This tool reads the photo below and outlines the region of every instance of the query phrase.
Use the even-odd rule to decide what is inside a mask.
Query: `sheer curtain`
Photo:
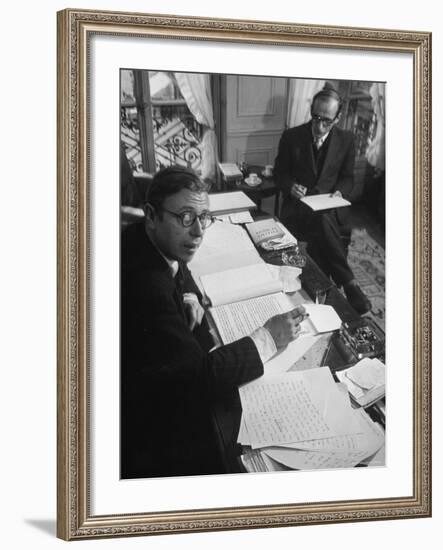
[[[382,171],[385,171],[385,95],[384,93],[385,85],[381,83],[373,83],[370,89],[370,93],[372,100],[372,105],[377,118],[377,125],[376,134],[368,146],[366,153],[366,157],[369,163],[376,168]]]
[[[306,122],[310,119],[310,108],[313,96],[325,86],[325,80],[301,79],[290,79],[289,84],[289,96],[288,121],[288,127],[292,127],[297,126]]]
[[[202,177],[207,178],[214,182],[216,179],[217,155],[217,143],[215,131],[215,125],[212,102],[212,97],[210,83],[210,76],[206,74],[182,73],[174,73],[181,92],[192,114],[195,118],[204,128],[202,142]]]

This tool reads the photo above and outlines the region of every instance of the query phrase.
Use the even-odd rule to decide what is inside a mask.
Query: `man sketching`
[[[233,390],[239,385],[262,375],[264,362],[298,336],[301,322],[305,316],[302,307],[272,318],[249,336],[211,351],[213,344],[201,304],[201,296],[186,266],[198,249],[213,219],[209,210],[208,187],[193,170],[173,166],[159,172],[154,177],[146,199],[144,223],[130,225],[122,235],[121,258],[121,476],[125,478],[224,473],[224,469],[217,445],[212,423],[212,408],[216,394]]]
[[[331,277],[338,287],[342,287],[349,302],[359,314],[363,314],[370,310],[371,303],[357,283],[347,260],[347,251],[342,239],[349,214],[347,207],[314,212],[300,200],[303,196],[326,193],[340,196],[349,200],[352,194],[355,153],[353,134],[337,127],[342,107],[342,100],[333,88],[326,86],[314,96],[311,106],[311,119],[308,123],[286,130],[281,137],[274,169],[275,180],[283,195],[281,218],[286,227],[300,239],[307,242],[309,253],[327,275]]]

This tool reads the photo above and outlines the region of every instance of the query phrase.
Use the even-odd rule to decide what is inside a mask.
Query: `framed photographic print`
[[[429,33],[93,11],[70,9],[58,13],[58,536],[67,539],[204,531],[420,517],[431,514],[430,271],[430,103],[431,37]],[[316,247],[320,220],[328,220],[326,235],[336,234],[348,275],[330,266],[330,253]],[[250,289],[274,269],[291,277],[272,279],[272,311],[251,328],[248,315],[255,317],[270,293]],[[310,194],[317,199],[343,201],[352,206],[305,213]],[[273,232],[267,248],[254,245],[250,238],[259,229]],[[273,319],[296,331],[279,343]],[[289,293],[293,310],[281,305]],[[254,316],[240,298],[253,302]],[[306,218],[305,229],[290,222]],[[236,292],[228,299],[230,282]]]

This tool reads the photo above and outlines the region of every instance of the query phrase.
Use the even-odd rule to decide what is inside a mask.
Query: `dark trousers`
[[[349,241],[350,231],[347,221],[349,215],[347,207],[314,212],[302,202],[286,198],[283,203],[281,216],[282,222],[298,239],[307,243],[307,251],[312,258],[316,262],[326,275],[331,277],[337,286],[345,285],[355,278],[347,260],[347,245]]]

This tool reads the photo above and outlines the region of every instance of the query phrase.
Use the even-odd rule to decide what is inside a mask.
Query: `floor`
[[[351,206],[351,224],[352,228],[365,229],[374,240],[385,249],[385,228],[383,222],[373,213],[367,208],[365,204],[361,202],[362,203],[357,203]]]
[[[354,229],[365,229],[374,240],[385,249],[385,230],[383,221],[363,202],[353,204],[350,208],[351,216],[350,226]],[[274,210],[274,197],[270,197],[262,201],[262,210],[268,214],[273,216]]]

